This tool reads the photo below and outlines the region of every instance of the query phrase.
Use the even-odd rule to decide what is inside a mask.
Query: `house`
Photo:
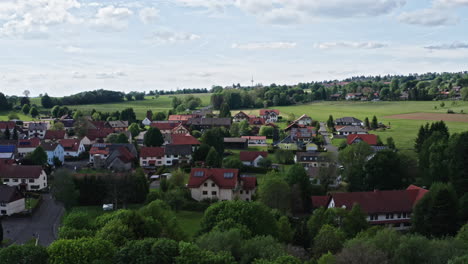
[[[132,144],[112,144],[96,143],[98,144],[93,144],[90,150],[89,155],[90,153],[89,162],[93,163],[95,158],[97,157],[102,160],[104,160],[108,158],[115,151],[122,147],[128,148],[127,149],[135,158],[138,154],[138,153],[134,145]]]
[[[136,155],[132,154],[128,147],[126,146],[121,146],[111,152],[109,156],[106,160],[106,168],[110,170],[117,171],[130,171],[134,166],[134,164],[136,160]]]
[[[268,152],[262,151],[241,151],[240,154],[240,159],[243,164],[247,166],[259,167],[259,163],[260,161],[268,156]]]
[[[212,106],[208,106],[201,109],[193,110],[192,113],[195,117],[205,117],[212,116],[213,114],[211,107]]]
[[[165,165],[168,166],[175,166],[181,164],[188,164],[191,162],[192,158],[193,149],[191,145],[176,145],[170,144],[165,146]]]
[[[141,168],[142,167],[151,167],[162,166],[166,164],[165,159],[165,148],[163,147],[144,147],[140,149],[140,156],[139,160]]]
[[[216,127],[224,127],[228,129],[230,128],[231,124],[231,118],[193,118],[189,120],[188,119],[187,125],[193,129],[203,131],[201,130],[210,129]]]
[[[330,95],[330,100],[336,101],[340,99],[341,98],[341,94],[337,93],[338,94],[334,94]]]
[[[275,145],[279,148],[283,150],[288,150],[295,151],[299,149],[298,142],[297,142],[291,138],[290,134],[289,136],[286,137],[278,143]]]
[[[363,95],[362,93],[348,93],[345,98],[347,100],[360,100]]]
[[[47,130],[44,137],[44,140],[51,141],[56,141],[62,139],[64,139],[66,135],[66,131],[64,130]]]
[[[313,125],[312,124],[313,119],[304,114],[297,119],[292,122],[288,126],[285,130],[286,131],[288,131],[292,129],[293,128],[302,128]]]
[[[309,168],[322,167],[328,167],[329,165],[329,161],[319,152],[297,152],[295,158],[295,162],[299,164],[302,164],[305,169],[308,170]]]
[[[0,159],[14,159],[17,153],[17,147],[14,145],[0,145]]]
[[[357,126],[344,126],[342,127],[335,127],[336,131],[338,134],[339,135],[343,135],[345,136],[353,134],[366,134],[368,133],[367,130],[361,127]]]
[[[295,141],[307,143],[312,141],[315,136],[314,127],[303,127],[301,128],[291,128],[290,133],[291,139]]]
[[[240,122],[246,120],[244,121],[249,121],[250,118],[249,115],[248,115],[242,111],[240,111],[240,112],[234,115],[233,118],[233,122]]]
[[[112,128],[98,128],[96,129],[88,129],[86,134],[84,138],[82,140],[83,145],[88,146],[90,146],[96,143],[103,143],[106,137],[114,132]]]
[[[359,204],[367,216],[367,221],[372,225],[377,225],[391,227],[397,230],[408,230],[411,226],[411,217],[414,207],[418,201],[422,199],[428,190],[412,185],[405,190],[396,190],[382,191],[378,190],[366,192],[332,193],[325,197],[321,196],[312,196],[312,202],[314,207],[323,206],[327,208],[343,208],[347,210],[351,210],[354,204]]]
[[[139,135],[135,137],[135,140],[138,145],[143,146],[144,144],[144,138],[147,131],[142,131],[138,134]],[[164,133],[163,136],[165,135]]]
[[[32,152],[40,145],[40,139],[38,138],[33,138],[29,139],[22,139],[18,140],[17,151],[18,149],[18,155],[19,157],[23,157]]]
[[[60,122],[64,124],[64,129],[67,131],[74,129],[74,122],[75,122],[72,116],[68,114],[64,115],[65,116],[60,117],[59,121],[55,121],[58,122]]]
[[[280,114],[280,111],[275,109],[261,109],[259,112],[260,117],[264,118],[267,124],[268,123],[272,122],[274,123],[278,122],[278,118]]]
[[[180,125],[180,122],[178,121],[155,121],[150,124],[151,127],[158,128],[162,134],[171,134],[173,129],[174,129]]]
[[[142,122],[142,124],[145,126],[149,126],[153,120],[153,116],[152,111],[147,111],[145,119]]]
[[[129,127],[128,121],[124,121],[119,120],[115,121],[107,121],[108,127],[112,128],[115,133],[118,133],[123,132],[128,130],[128,125]]]
[[[226,169],[214,168],[210,169],[204,168],[192,168],[190,175],[189,182],[187,186],[190,189],[192,198],[198,201],[201,201],[206,199],[227,200],[231,200],[238,199],[248,201],[252,200],[252,196],[255,194],[257,183],[255,177],[239,176],[239,169]]]
[[[224,138],[224,145],[226,149],[247,149],[248,147],[248,140],[245,138],[239,138],[231,137],[229,138]]]
[[[195,151],[197,147],[201,144],[196,138],[189,134],[171,134],[171,140],[169,145],[189,145],[192,149],[192,151]]]
[[[65,152],[62,145],[58,143],[50,143],[44,142],[40,144],[42,145],[41,146],[45,151],[47,155],[47,161],[49,165],[55,165],[54,161],[56,157],[63,165],[64,161]]]
[[[80,140],[76,139],[63,139],[58,142],[63,146],[64,150],[64,156],[67,157],[79,157],[81,153],[85,152],[86,151],[84,145]]]
[[[342,117],[344,118],[339,118],[334,121],[335,125],[340,126],[364,126],[364,122],[356,118],[352,117]]]
[[[0,167],[0,179],[3,180],[3,183],[9,186],[13,186],[18,187],[26,191],[38,191],[47,188],[47,175],[41,166],[34,166],[12,165],[5,165],[1,164]]]
[[[172,128],[171,134],[189,134],[190,132],[181,122],[180,124],[173,129]]]
[[[12,135],[13,131],[16,126],[16,123],[12,121],[0,121],[0,132],[4,133],[6,130],[7,129],[9,130],[11,135]]]
[[[378,139],[377,135],[371,134],[352,134],[347,136],[347,144],[349,145],[358,143],[363,141],[372,146],[376,146],[378,143]]]
[[[28,137],[31,138],[38,137],[36,138],[44,139],[48,126],[48,124],[47,123],[39,122],[30,122],[28,126]]]
[[[244,138],[248,140],[248,145],[249,147],[254,146],[267,146],[266,140],[266,136],[242,136],[242,138]]]
[[[0,216],[10,216],[14,214],[23,212],[25,209],[25,198],[17,188],[3,184],[0,184]]]

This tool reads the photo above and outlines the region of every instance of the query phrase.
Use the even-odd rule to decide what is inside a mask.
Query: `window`
[[[203,195],[207,195],[209,193],[207,191],[203,191],[202,193]]]
[[[393,219],[394,218],[394,214],[392,213],[388,213],[390,214],[386,214],[386,219]]]
[[[397,218],[401,218],[402,214],[403,213],[398,213],[397,216]]]
[[[217,192],[216,191],[212,191],[212,195],[217,195]]]
[[[29,179],[29,183],[34,183],[34,179]]]
[[[38,189],[41,187],[38,185],[31,185],[30,188],[33,189]]]
[[[2,181],[6,182],[9,182],[9,179],[5,179]]]
[[[208,185],[208,183],[205,182],[204,185],[206,188]]]
[[[249,191],[247,190],[244,192],[247,194],[249,194]]]
[[[0,214],[5,215],[6,215],[6,210],[2,210],[1,209]]]
[[[212,183],[211,186],[214,187],[216,186],[215,183]]]
[[[403,214],[403,218],[407,218],[407,213],[403,213],[402,216]]]
[[[18,182],[18,179],[13,179],[13,182]]]
[[[5,207],[6,205],[6,203],[2,202],[1,204],[0,202],[0,206]]]
[[[240,194],[243,194],[243,190],[240,190]]]

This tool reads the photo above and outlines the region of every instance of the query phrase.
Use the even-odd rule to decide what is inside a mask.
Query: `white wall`
[[[25,183],[27,186],[26,190],[31,191],[36,191],[41,190],[47,187],[47,174],[43,170],[38,178],[28,179],[30,178],[3,178],[4,185],[5,184],[9,186],[17,186],[21,184],[21,183]],[[38,186],[38,188],[31,188],[31,186]]]
[[[23,198],[20,199],[12,202],[10,203],[4,205],[6,206],[2,206],[0,203],[0,216],[1,214],[2,216],[1,211],[5,210],[6,212],[5,216],[6,215],[9,216],[16,213],[19,213],[25,210],[25,199]]]

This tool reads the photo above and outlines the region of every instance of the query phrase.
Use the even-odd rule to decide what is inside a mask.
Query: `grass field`
[[[180,211],[175,214],[178,220],[178,221],[181,226],[183,231],[187,234],[188,234],[189,238],[193,238],[201,228],[200,224],[203,216],[203,212],[185,211]]]
[[[378,120],[391,128],[384,131],[374,132],[379,135],[384,142],[387,137],[393,137],[398,147],[402,149],[412,149],[419,127],[427,122],[434,122],[430,120],[412,120],[387,118],[387,116],[399,114],[414,113],[447,113],[448,108],[459,114],[463,109],[463,113],[468,113],[468,102],[456,102],[456,106],[449,101],[445,102],[445,107],[440,108],[441,101],[415,101],[377,102],[328,102],[323,102],[274,108],[280,110],[283,118],[287,118],[290,113],[294,114],[296,118],[303,114],[306,114],[316,120],[322,121],[326,121],[331,114],[335,119],[340,117],[351,116],[364,120],[366,116],[371,120],[375,114]],[[446,122],[451,133],[466,131],[468,130],[468,123],[464,122]],[[248,109],[244,111],[248,114],[258,114],[258,110]]]

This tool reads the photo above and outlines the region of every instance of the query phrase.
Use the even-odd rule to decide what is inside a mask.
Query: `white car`
[[[110,211],[114,210],[114,205],[112,204],[103,204],[103,210],[106,211]]]

